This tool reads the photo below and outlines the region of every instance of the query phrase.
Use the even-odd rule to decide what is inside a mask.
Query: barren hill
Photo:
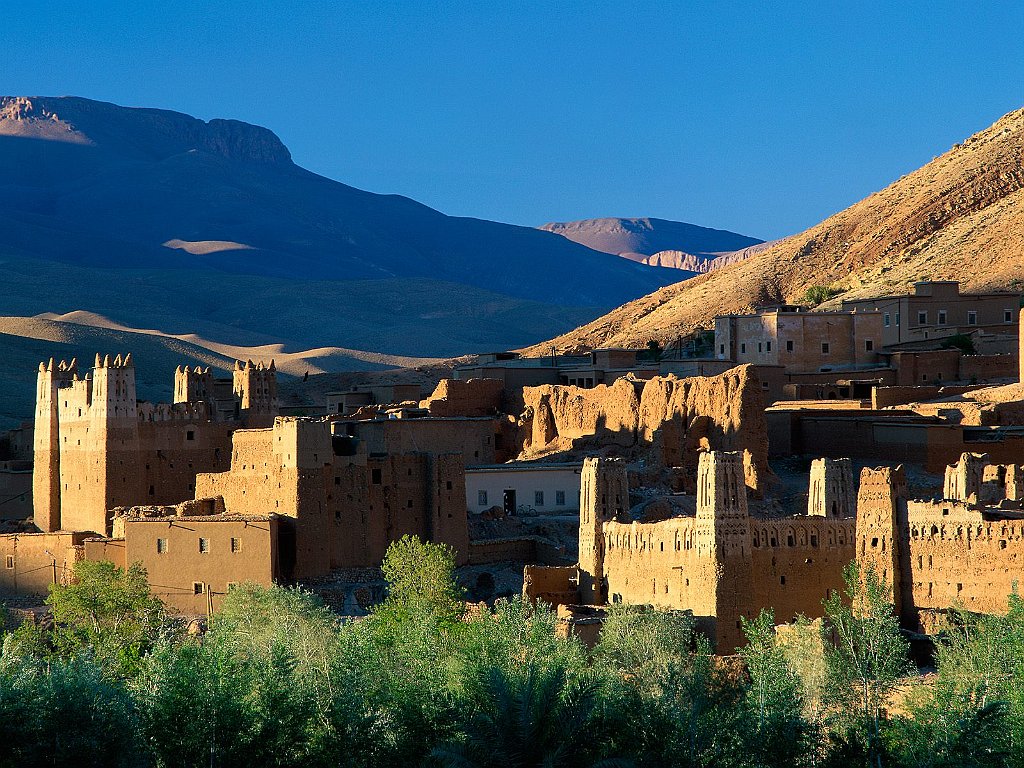
[[[1024,287],[1024,110],[1016,110],[914,172],[799,235],[793,236],[738,264],[660,290],[625,305],[583,327],[533,348],[546,354],[553,345],[561,350],[608,345],[641,345],[652,339],[669,340],[697,327],[709,327],[714,315],[749,310],[760,304],[798,301],[809,287],[827,285],[843,292],[830,303],[837,304],[842,299],[906,291],[913,281],[924,279],[958,279],[967,290]]]
[[[176,334],[219,329],[214,342],[249,345],[247,334],[258,334],[299,350],[324,345],[402,355],[442,356],[534,341],[575,326],[617,304],[679,279],[676,272],[631,263],[534,228],[449,216],[402,196],[366,193],[295,166],[286,147],[271,130],[234,120],[202,120],[166,110],[128,108],[75,97],[0,97],[0,277],[6,278],[0,297],[0,315],[23,315],[81,310],[97,313],[129,328],[156,328]]]

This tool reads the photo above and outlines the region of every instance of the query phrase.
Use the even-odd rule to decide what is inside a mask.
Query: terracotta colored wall
[[[68,583],[74,563],[82,556],[79,546],[84,538],[84,534],[59,532],[52,533],[0,535],[0,590],[8,593],[46,595],[50,584],[56,579],[59,583]]]

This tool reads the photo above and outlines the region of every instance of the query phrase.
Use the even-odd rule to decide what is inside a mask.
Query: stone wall
[[[695,471],[699,450],[744,451],[748,453],[746,483],[758,491],[769,471],[767,465],[768,443],[761,386],[751,366],[740,366],[717,376],[680,379],[672,375],[643,381],[619,379],[611,386],[602,385],[589,389],[554,384],[524,389],[526,408],[520,421],[522,459],[583,447],[612,447],[624,454],[641,452],[648,454],[657,466],[684,466]]]
[[[421,407],[427,409],[431,416],[440,417],[465,416],[470,417],[495,415],[501,411],[504,387],[504,383],[499,379],[476,378],[467,380],[441,379],[432,394],[420,403]]]

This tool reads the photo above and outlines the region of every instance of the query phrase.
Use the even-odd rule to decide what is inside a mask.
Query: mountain
[[[624,257],[651,266],[659,266],[696,272],[708,272],[711,264],[720,257],[763,244],[762,240],[724,230],[712,229],[686,223],[654,218],[599,218],[568,222],[556,222],[543,225],[539,229],[555,233],[595,250]]]
[[[651,266],[685,270],[696,273],[706,273],[744,260],[773,246],[780,241],[764,242],[735,251],[722,253],[714,256],[698,255],[679,250],[670,250],[660,251],[650,255],[627,253],[619,254],[620,256]]]
[[[296,353],[319,347],[408,356],[445,357],[469,351],[522,345],[568,329],[616,305],[679,279],[676,271],[646,268],[532,228],[445,215],[403,196],[366,193],[295,166],[286,147],[271,130],[233,120],[202,120],[166,110],[128,108],[76,97],[0,97],[0,315],[21,316],[82,311],[127,328],[155,329],[170,336],[195,333],[221,345],[277,345]]]
[[[547,354],[554,345],[559,351],[608,345],[641,346],[651,339],[674,340],[679,334],[699,327],[709,327],[715,315],[752,310],[756,305],[799,301],[808,288],[829,285],[842,293],[825,306],[836,306],[844,298],[859,298],[907,291],[912,282],[923,279],[958,280],[966,290],[1021,289],[1024,285],[1024,259],[1020,256],[1024,234],[1024,108],[1011,113],[914,172],[804,232],[791,237],[739,263],[663,289],[629,303],[576,330],[533,347],[537,354]]]

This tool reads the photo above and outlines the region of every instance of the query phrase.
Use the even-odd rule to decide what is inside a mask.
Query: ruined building
[[[37,379],[33,492],[34,522],[41,531],[67,530],[109,535],[111,508],[141,504],[172,504],[193,498],[197,473],[228,468],[232,431],[242,426],[258,426],[271,423],[277,411],[275,366],[236,363],[229,396],[208,369],[178,369],[175,373],[173,404],[146,404],[136,400],[135,371],[130,353],[124,357],[96,356],[94,367],[81,376],[76,361],[40,364]]]
[[[526,568],[527,596],[568,603],[568,595],[585,604],[627,603],[652,605],[662,609],[692,609],[700,627],[714,640],[720,652],[727,653],[743,643],[740,616],[753,617],[763,608],[774,608],[776,622],[790,621],[798,614],[821,616],[823,599],[842,586],[842,568],[854,558],[854,518],[845,516],[852,507],[849,463],[826,460],[816,465],[815,477],[821,496],[820,508],[828,512],[772,519],[749,515],[743,457],[739,452],[708,451],[699,455],[696,514],[650,523],[627,522],[626,469],[620,461],[591,458],[584,463],[581,492],[580,557],[578,568]]]
[[[1022,486],[1023,468],[1018,465],[991,465],[986,454],[963,454],[957,463],[947,467],[942,499],[909,500],[902,467],[863,469],[858,501],[857,558],[873,565],[893,588],[893,599],[905,627],[929,631],[935,614],[954,606],[978,613],[1006,613],[1009,595],[1017,590],[1024,559],[1024,516]]]

